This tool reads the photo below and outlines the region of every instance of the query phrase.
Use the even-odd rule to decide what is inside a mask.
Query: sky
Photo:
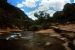
[[[28,17],[32,18],[34,21],[36,19],[34,15],[35,12],[44,11],[50,14],[51,17],[56,11],[61,11],[66,3],[74,3],[75,1],[75,0],[8,0],[8,4],[9,3],[15,6],[16,7],[20,8],[23,12],[24,10],[24,13],[28,15]]]

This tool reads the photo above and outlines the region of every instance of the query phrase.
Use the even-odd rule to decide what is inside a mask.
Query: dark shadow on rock
[[[28,16],[22,11],[18,8],[8,3],[7,4],[7,0],[0,0],[0,28],[11,27],[16,26],[21,28],[25,22],[26,21],[28,21],[32,19],[28,18]]]

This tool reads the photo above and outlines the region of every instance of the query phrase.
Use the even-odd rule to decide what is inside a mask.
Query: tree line
[[[53,14],[52,18],[49,13],[47,13],[44,11],[40,11],[37,13],[38,12],[34,13],[34,16],[38,18],[39,19],[35,20],[36,25],[39,25],[43,27],[44,28],[50,28],[51,25],[60,24],[74,23],[75,23],[75,3],[70,3],[72,4],[69,3],[65,4],[63,10],[61,11],[57,11]]]
[[[51,28],[49,27],[53,24],[60,23],[60,24],[69,23],[75,23],[75,3],[70,4],[70,3],[65,4],[63,10],[61,11],[56,11],[51,18],[50,14],[44,11],[35,12],[34,15],[34,16],[38,18],[35,20],[33,20],[30,18],[22,11],[18,8],[11,5],[12,4],[7,3],[7,0],[0,0],[0,28],[4,28],[9,27],[13,28],[17,27],[24,30],[33,30],[46,29]]]

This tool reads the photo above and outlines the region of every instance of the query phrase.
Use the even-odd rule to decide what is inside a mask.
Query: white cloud
[[[67,0],[42,0],[41,4],[40,5],[39,9],[44,10],[46,10],[50,8],[50,7],[54,7],[52,8],[59,10],[63,9],[63,6],[69,1]]]
[[[41,2],[38,8],[35,10],[28,13],[27,13],[30,18],[35,19],[37,18],[34,17],[34,13],[40,11],[45,11],[51,15],[52,16],[55,12],[56,11],[61,11],[66,3],[70,3],[70,0],[41,0],[41,1]],[[19,8],[26,6],[30,8],[32,8],[36,7],[36,1],[40,1],[40,0],[24,0],[21,2],[23,3],[17,4],[17,7],[21,7]],[[24,9],[20,9],[23,10],[24,12]]]
[[[25,5],[21,4],[17,4],[17,7],[21,8],[22,7]]]
[[[41,0],[35,0],[36,2]]]
[[[36,7],[36,2],[40,0],[23,0],[22,3],[17,4],[17,7],[22,8],[20,7],[26,6],[31,8]]]
[[[36,7],[36,5],[35,1],[31,1],[33,2],[27,0],[24,2],[22,2],[23,5],[31,8],[34,7]]]
[[[21,8],[22,11],[26,11],[25,10]]]
[[[42,0],[38,9],[38,11],[45,11],[49,13],[50,13],[51,17],[55,12],[56,11],[61,11],[62,10],[64,6],[67,2],[70,3],[70,1],[68,0]]]
[[[74,4],[75,2],[75,0],[74,0]]]
[[[28,16],[34,20],[37,19],[34,15],[35,12],[37,12],[37,9],[28,13],[26,13]]]
[[[64,2],[62,1],[68,2],[70,0],[42,0],[42,2],[50,3],[51,2]]]

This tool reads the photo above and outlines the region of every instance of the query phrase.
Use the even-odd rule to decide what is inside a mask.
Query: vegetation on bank
[[[62,11],[58,11],[54,13],[52,17],[51,18],[50,14],[46,13],[45,11],[41,11],[34,13],[34,16],[37,17],[37,21],[36,19],[34,22],[37,28],[38,25],[40,27],[38,28],[46,29],[51,28],[51,26],[55,25],[55,26],[59,24],[75,24],[75,3],[69,4],[71,3],[67,3],[66,5],[65,3],[63,10]]]

